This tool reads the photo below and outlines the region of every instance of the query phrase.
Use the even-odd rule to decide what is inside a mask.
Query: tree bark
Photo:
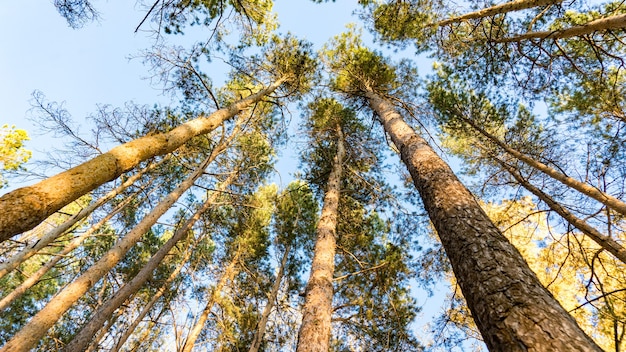
[[[495,42],[503,43],[518,42],[530,39],[562,39],[590,34],[595,32],[626,28],[626,14],[618,15],[594,20],[585,24],[564,29],[552,31],[546,31],[530,32],[512,37],[496,39]]]
[[[154,271],[174,246],[187,235],[195,223],[200,217],[204,213],[216,202],[219,192],[214,192],[203,204],[174,234],[152,257],[133,279],[127,283],[121,288],[94,313],[90,320],[72,340],[64,349],[68,352],[83,351],[89,344],[94,335],[122,304],[139,290],[152,275]],[[237,171],[235,171],[220,185],[219,190],[223,191],[230,185],[237,175]],[[223,148],[214,154],[219,154],[224,148]]]
[[[461,118],[473,128],[486,137],[495,144],[511,155],[528,165],[540,171],[565,185],[578,191],[594,199],[612,209],[626,216],[626,203],[602,191],[597,188],[568,176],[510,147],[467,118]]]
[[[518,11],[535,7],[546,6],[560,3],[564,0],[516,0],[493,6],[469,13],[453,17],[440,21],[435,24],[438,27],[471,19],[477,19],[515,11]]]
[[[194,137],[209,133],[225,121],[233,117],[241,111],[259,101],[279,87],[285,80],[281,79],[262,90],[232,104],[226,108],[221,109],[208,116],[203,116],[187,122],[166,133],[145,136],[116,147],[107,152],[66,171],[46,179],[34,185],[18,189],[8,193],[0,198],[0,231],[0,242],[4,241],[19,233],[33,228],[46,218],[74,200],[103,184],[115,179],[123,173],[134,168],[139,163],[155,156],[167,154],[173,151]]]
[[[0,301],[0,312],[6,308],[15,300],[33,286],[51,269],[61,260],[79,246],[84,240],[88,238],[107,222],[116,214],[124,208],[127,204],[131,202],[140,191],[133,195],[128,197],[118,205],[108,214],[84,233],[70,241],[66,246],[37,271],[29,276],[23,282]]]
[[[258,352],[262,342],[269,317],[276,301],[284,273],[284,270],[286,266],[291,246],[287,245],[281,261],[279,269],[275,279],[275,282],[269,295],[267,303],[263,311],[260,319],[257,325],[257,330],[254,337],[248,352]]]
[[[310,277],[307,284],[304,305],[302,309],[302,324],[298,333],[297,352],[328,352],[330,345],[333,289],[334,261],[336,246],[336,232],[340,190],[343,168],[343,161],[346,154],[343,135],[340,126],[337,126],[338,137],[337,142],[337,151],[332,164],[332,169],[328,178],[321,215],[316,231],[317,236],[311,270]]]
[[[169,194],[124,237],[120,240],[93,265],[74,281],[68,285],[62,290],[17,333],[3,347],[0,352],[26,352],[33,348],[44,335],[73,304],[121,260],[131,247],[135,245],[141,238],[162,215],[167,212],[185,191],[190,188],[197,179],[204,173],[204,169],[213,161],[214,155],[212,154],[189,176],[174,190]]]
[[[131,186],[145,174],[146,172],[160,164],[162,161],[152,164],[129,178],[123,183],[80,211],[69,219],[55,228],[49,231],[40,238],[33,244],[20,251],[4,262],[0,264],[0,278],[12,271],[23,262],[32,256],[62,235],[77,223],[85,218],[98,208]]]
[[[626,264],[626,249],[612,238],[603,234],[587,223],[583,220],[577,217],[547,194],[542,191],[523,178],[517,170],[503,161],[496,158],[493,159],[512,175],[519,184],[547,204],[549,208],[557,213],[570,224],[589,237],[604,249],[615,256],[619,260]]]
[[[583,332],[573,319],[541,284],[520,254],[489,219],[473,196],[456,177],[450,168],[418,134],[405,122],[390,102],[370,90],[365,92],[365,96],[391,139],[400,152],[402,160],[407,167],[445,250],[472,315],[490,351],[602,351],[599,347]]]

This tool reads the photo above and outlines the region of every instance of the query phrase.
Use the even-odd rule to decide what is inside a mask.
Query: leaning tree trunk
[[[297,352],[328,352],[330,346],[333,288],[334,262],[336,242],[336,231],[343,161],[346,153],[341,128],[337,126],[338,137],[337,144],[337,151],[332,164],[332,169],[328,178],[326,191],[324,198],[321,216],[316,229],[317,238],[315,246],[310,276],[306,288],[305,301],[302,311],[302,324],[298,333]]]
[[[136,167],[139,163],[155,156],[167,154],[175,150],[194,137],[209,133],[224,122],[255,103],[278,88],[285,80],[281,79],[262,90],[232,104],[226,108],[221,109],[208,116],[203,116],[187,122],[166,133],[158,134],[142,137],[116,147],[107,152],[66,171],[46,179],[34,185],[18,189],[4,195],[0,199],[0,242],[4,241],[19,233],[33,228],[47,217],[81,196],[101,185],[115,179],[123,173]]]
[[[518,42],[531,39],[561,39],[570,38],[576,36],[582,36],[602,31],[618,30],[626,28],[626,14],[623,14],[594,20],[582,25],[572,27],[559,30],[549,31],[528,32],[517,36],[501,38],[494,40],[495,42],[502,43]]]
[[[582,219],[580,219],[546,193],[533,185],[521,176],[520,172],[510,165],[501,160],[494,157],[494,160],[512,175],[518,183],[545,203],[547,204],[550,209],[554,211],[570,224],[589,237],[604,249],[615,256],[619,260],[626,265],[626,248],[609,236],[602,233]]]
[[[472,315],[490,351],[602,351],[582,330],[575,321],[543,286],[516,249],[501,233],[483,211],[474,197],[457,178],[449,167],[434,151],[402,118],[389,101],[371,90],[365,92],[366,98],[393,142],[400,152],[402,160],[408,169],[425,207],[442,243]]]
[[[518,11],[535,7],[546,6],[560,3],[564,0],[515,0],[468,13],[443,20],[436,23],[435,26],[443,26],[468,20],[482,18],[515,11]]]
[[[90,320],[64,349],[69,352],[81,351],[87,348],[94,335],[123,303],[134,294],[151,278],[153,273],[173,247],[189,233],[195,223],[205,211],[215,204],[219,196],[232,182],[236,178],[238,171],[234,170],[231,174],[220,186],[218,191],[214,192],[203,204],[174,234],[150,259],[139,272],[136,276],[121,288],[92,315]]]
[[[205,169],[214,159],[216,155],[212,153],[202,164],[175,189],[169,194],[125,236],[121,239],[93,265],[74,281],[66,286],[41,310],[4,345],[0,352],[25,352],[35,347],[37,343],[71,306],[120,261],[124,256],[156,222],[162,215],[166,213],[185,191],[191,187],[198,178],[203,175]]]
[[[585,195],[594,199],[612,209],[626,216],[626,203],[617,198],[610,195],[597,188],[568,176],[557,170],[509,146],[479,126],[473,120],[466,118],[461,119],[467,123],[485,137],[511,155],[528,165],[536,169],[569,187],[576,190]]]
[[[266,306],[265,306],[258,323],[256,332],[248,352],[258,352],[261,345],[269,318],[271,312],[277,299],[280,287],[289,255],[290,249],[290,245],[287,245],[285,249],[275,281],[270,293],[268,296],[268,300]]]

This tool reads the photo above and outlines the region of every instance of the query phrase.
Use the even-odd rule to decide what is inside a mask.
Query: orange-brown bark
[[[490,351],[602,351],[599,347],[583,332],[573,319],[541,284],[515,247],[505,238],[480,207],[474,197],[457,178],[449,167],[434,151],[402,118],[391,103],[372,91],[367,91],[365,95],[386,131],[400,152],[402,160],[407,167],[445,250],[472,315]]]
[[[302,311],[302,324],[298,333],[297,352],[325,352],[329,351],[331,332],[331,326],[332,308],[334,264],[336,241],[336,232],[341,180],[343,169],[343,161],[345,154],[344,140],[340,128],[337,127],[338,132],[337,151],[333,161],[332,169],[327,182],[327,188],[325,193],[321,215],[316,231],[317,237],[309,280],[306,288],[305,301]]]

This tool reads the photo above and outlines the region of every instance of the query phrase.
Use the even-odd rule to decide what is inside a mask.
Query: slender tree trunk
[[[307,285],[304,305],[302,309],[302,324],[298,333],[297,352],[328,352],[330,346],[333,288],[332,282],[334,273],[334,261],[336,245],[336,231],[343,161],[346,153],[341,128],[337,126],[338,137],[337,142],[337,151],[333,161],[332,168],[329,176],[320,219],[316,230],[317,236],[310,276]]]
[[[284,270],[286,266],[290,250],[290,245],[287,245],[285,249],[275,281],[271,291],[268,297],[268,300],[257,325],[257,330],[254,337],[248,352],[258,352],[259,349],[263,340],[264,335],[269,317],[274,306],[275,301],[277,300],[278,294],[284,273]]]
[[[161,263],[165,257],[175,245],[187,235],[201,215],[205,212],[216,202],[219,192],[214,192],[203,204],[173,235],[151,258],[135,277],[121,288],[93,314],[90,320],[72,340],[66,347],[65,351],[70,352],[81,351],[85,349],[89,344],[94,335],[122,304],[139,290],[152,275],[154,271]],[[236,177],[238,172],[236,169],[220,186],[220,191],[225,190],[233,181]],[[215,156],[224,149],[224,148],[216,152]]]
[[[77,223],[91,214],[98,208],[113,198],[120,194],[138,180],[148,171],[160,164],[164,159],[162,161],[152,164],[129,178],[123,183],[80,211],[65,222],[43,235],[40,239],[30,246],[28,246],[4,262],[0,264],[0,278],[7,274],[13,270],[26,260],[31,257],[43,248],[55,240],[71,228]]]
[[[14,235],[33,228],[47,217],[81,196],[101,185],[115,179],[124,172],[132,169],[139,163],[155,156],[167,154],[173,151],[194,137],[208,133],[243,110],[257,102],[280,86],[285,80],[281,79],[262,90],[225,108],[219,110],[208,116],[203,116],[187,122],[166,133],[142,137],[116,147],[109,151],[71,169],[46,179],[34,185],[18,189],[8,193],[0,198],[0,231],[0,242],[7,240]]]
[[[583,220],[577,217],[547,194],[534,186],[520,175],[519,171],[513,167],[498,159],[494,158],[498,164],[499,164],[513,176],[518,183],[541,200],[548,205],[549,208],[557,213],[570,224],[589,237],[604,249],[615,256],[619,260],[626,264],[626,249],[612,238],[603,234]]]
[[[601,31],[614,30],[626,28],[626,14],[618,15],[594,20],[582,25],[572,27],[564,29],[552,31],[546,31],[530,32],[512,37],[496,39],[495,42],[503,43],[516,42],[531,39],[562,39],[590,34]]]
[[[626,216],[626,203],[602,191],[597,188],[568,176],[510,147],[469,119],[463,118],[468,124],[495,144],[511,155],[528,165],[540,171],[565,185],[578,191],[594,199],[612,209]]]
[[[120,261],[131,247],[135,245],[141,238],[162,215],[167,212],[185,191],[190,188],[197,179],[204,173],[204,169],[214,160],[213,153],[189,176],[174,190],[169,194],[124,237],[120,240],[93,265],[74,281],[64,288],[15,335],[4,345],[0,352],[25,352],[34,347],[37,343],[64,313],[83,295]]]
[[[171,283],[176,279],[191,256],[195,247],[195,244],[187,250],[183,258],[181,258],[180,262],[173,272],[167,278],[150,300],[142,309],[140,313],[129,326],[125,329],[123,334],[119,339],[116,344],[111,350],[111,352],[116,352],[120,350],[137,327],[151,310],[154,305],[167,291]]]
[[[81,244],[84,240],[88,238],[111,219],[116,214],[132,201],[139,192],[138,192],[133,195],[128,197],[120,203],[108,214],[84,233],[70,241],[66,246],[37,271],[32,274],[17,287],[6,296],[0,300],[0,311],[1,311],[8,307],[14,301],[34,285],[50,270],[61,260],[64,258]]]
[[[239,261],[240,252],[239,249],[228,266],[221,275],[219,280],[212,292],[201,314],[194,325],[190,330],[180,351],[181,352],[190,352],[193,348],[204,326],[217,299],[227,282],[232,280],[236,274]]]
[[[466,20],[482,18],[510,12],[523,10],[531,8],[556,4],[560,3],[564,0],[515,0],[486,8],[462,15],[453,17],[440,21],[435,24],[437,26],[443,26],[454,23],[461,22]]]
[[[402,118],[391,103],[372,91],[366,91],[365,95],[387,133],[400,152],[402,160],[406,165],[445,250],[473,317],[490,351],[602,351],[599,347],[583,332],[573,319],[541,284],[520,254],[489,219],[473,196],[456,177],[450,168],[434,151]]]

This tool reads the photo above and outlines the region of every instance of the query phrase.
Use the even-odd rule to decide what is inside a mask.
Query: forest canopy
[[[55,88],[32,87],[29,112],[33,132],[13,121],[0,129],[0,351],[369,351],[621,351],[626,349],[626,5],[621,2],[526,0],[474,3],[419,0],[358,1],[338,32],[326,37],[293,34],[281,28],[281,3],[270,0],[161,0],[135,3],[136,23],[126,23],[122,37],[146,38],[131,53],[139,63],[153,101],[139,105],[129,95],[121,106],[101,99],[86,120],[73,117],[69,104],[51,99]],[[88,0],[54,0],[52,20],[65,20],[67,38],[84,31],[107,31],[110,5]],[[332,10],[345,5],[326,1],[297,0],[304,5]],[[41,154],[35,132],[56,138]],[[288,20],[303,21],[310,14],[292,10]],[[96,69],[105,74],[116,69],[113,64]]]

